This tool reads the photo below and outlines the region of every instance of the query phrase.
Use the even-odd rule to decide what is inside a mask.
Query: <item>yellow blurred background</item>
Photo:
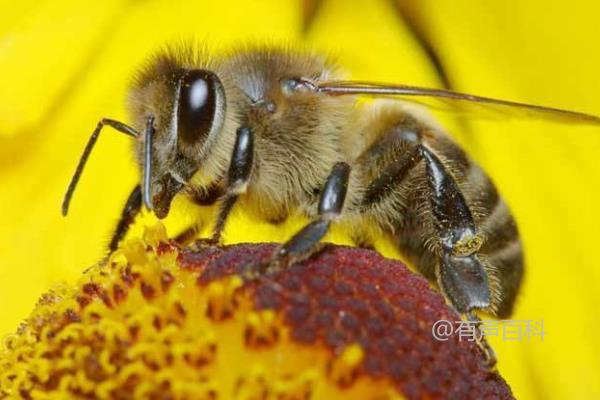
[[[444,0],[301,1],[297,0],[220,1],[110,0],[99,2],[72,0],[1,2],[0,8],[0,336],[12,332],[31,309],[38,296],[57,282],[71,282],[101,257],[125,199],[138,177],[131,157],[129,138],[108,131],[101,137],[80,183],[68,219],[60,216],[61,197],[89,134],[101,116],[125,120],[124,99],[132,72],[157,48],[169,41],[192,37],[216,50],[247,42],[296,43],[334,54],[353,78],[433,86],[443,83],[416,32],[439,58],[452,88],[483,95],[573,109],[600,114],[599,2],[588,0],[566,2],[558,0],[494,1]],[[491,175],[515,212],[526,247],[526,277],[514,319],[544,321],[545,338],[522,341],[491,341],[499,356],[499,369],[519,399],[600,399],[600,346],[597,341],[600,273],[600,262],[597,255],[600,166],[600,129],[531,121],[462,119],[456,123],[448,122],[451,132]],[[284,241],[304,222],[298,217],[279,227],[255,220],[236,209],[225,233],[227,241]],[[214,211],[177,202],[167,224],[172,235],[195,218],[210,222]],[[307,30],[303,21],[307,5],[318,8]],[[388,256],[398,256],[383,238],[377,248]],[[327,239],[348,244],[343,231],[335,230]]]

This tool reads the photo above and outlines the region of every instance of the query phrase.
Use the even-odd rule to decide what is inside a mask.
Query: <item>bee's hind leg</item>
[[[480,318],[471,312],[466,314],[467,320],[473,324],[474,331],[475,335],[475,339],[477,344],[484,354],[486,366],[490,369],[492,369],[496,366],[497,360],[495,352],[489,344],[485,338],[480,326],[482,322]]]
[[[328,230],[333,219],[341,214],[347,192],[350,170],[350,166],[346,163],[340,162],[335,164],[321,192],[318,208],[318,218],[308,224],[298,232],[278,249],[274,255],[269,266],[270,269],[284,267],[290,264],[307,258],[320,249],[320,240],[324,237]]]
[[[421,145],[421,153],[426,164],[428,186],[430,191],[430,201],[432,213],[436,224],[438,237],[441,248],[441,256],[436,271],[437,280],[441,289],[446,297],[458,312],[466,316],[470,323],[474,323],[475,339],[484,353],[488,366],[493,367],[496,361],[495,354],[481,333],[480,327],[481,321],[473,312],[477,310],[489,309],[491,305],[491,294],[488,275],[478,254],[482,241],[467,203],[455,179],[435,153],[428,146]]]

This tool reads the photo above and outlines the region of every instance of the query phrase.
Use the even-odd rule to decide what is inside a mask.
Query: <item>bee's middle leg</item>
[[[298,232],[277,250],[270,265],[271,268],[278,268],[283,267],[295,262],[308,258],[320,249],[320,241],[326,234],[331,224],[332,220],[341,214],[348,187],[349,176],[351,168],[346,162],[340,162],[335,164],[321,192],[318,208],[318,218],[308,224]]]

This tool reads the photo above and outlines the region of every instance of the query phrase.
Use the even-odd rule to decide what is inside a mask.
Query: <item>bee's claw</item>
[[[480,326],[482,322],[480,318],[473,313],[471,312],[466,314],[467,321],[474,323],[475,335],[476,342],[478,346],[484,354],[484,364],[489,370],[493,370],[496,366],[497,360],[495,352],[491,346],[490,346],[481,330]]]

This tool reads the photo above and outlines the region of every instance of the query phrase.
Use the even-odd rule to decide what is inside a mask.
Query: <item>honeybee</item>
[[[199,204],[220,203],[212,240],[218,242],[229,213],[236,202],[269,220],[282,221],[292,212],[301,212],[313,220],[276,250],[269,268],[281,268],[313,255],[333,222],[347,225],[358,243],[367,244],[374,229],[391,235],[401,253],[426,277],[437,284],[450,305],[471,321],[479,321],[475,312],[484,311],[501,318],[510,316],[523,276],[523,251],[518,230],[509,208],[486,173],[435,123],[394,100],[399,96],[432,97],[512,108],[567,121],[600,124],[600,118],[587,114],[470,95],[446,90],[342,80],[335,65],[323,56],[272,47],[245,48],[215,57],[187,47],[169,48],[155,55],[137,74],[127,99],[132,124],[102,118],[90,138],[63,200],[62,213],[66,215],[74,191],[87,160],[104,125],[134,137],[134,149],[142,179],[130,194],[109,247],[114,250],[143,205],[161,219],[168,215],[173,198],[180,193]],[[480,343],[492,365],[494,353],[484,340]],[[357,101],[363,96],[383,98],[372,102]]]

